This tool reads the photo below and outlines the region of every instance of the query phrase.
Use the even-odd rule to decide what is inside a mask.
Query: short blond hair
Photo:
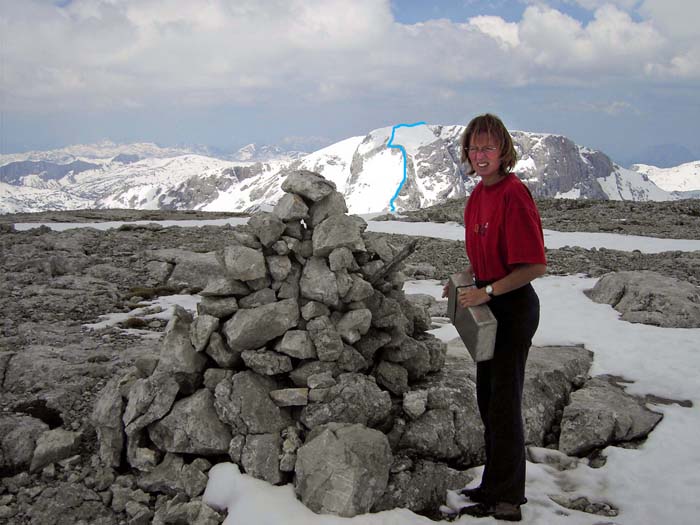
[[[501,171],[505,174],[510,173],[517,161],[517,156],[511,136],[500,118],[492,114],[487,113],[473,118],[467,126],[460,140],[461,152],[461,161],[469,164],[470,170],[468,174],[476,173],[469,160],[468,151],[472,136],[484,133],[492,137],[500,143],[500,149]]]

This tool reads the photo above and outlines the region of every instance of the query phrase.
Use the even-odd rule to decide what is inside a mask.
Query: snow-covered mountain
[[[174,147],[162,147],[154,143],[144,143],[118,144],[107,139],[98,143],[85,145],[74,145],[63,148],[44,151],[32,151],[20,153],[0,155],[0,167],[14,162],[31,161],[37,162],[42,161],[60,164],[67,164],[79,160],[90,162],[107,162],[121,155],[140,158],[165,158],[191,154],[198,154],[209,155],[208,150],[204,147],[188,147],[184,148]]]
[[[349,138],[300,158],[283,154],[274,159],[274,150],[252,146],[243,148],[238,154],[250,160],[229,160],[194,154],[165,155],[161,148],[158,155],[142,159],[143,146],[112,152],[118,154],[100,162],[94,157],[80,156],[92,162],[73,165],[31,165],[25,157],[24,164],[8,163],[0,166],[0,212],[80,208],[197,209],[215,211],[250,211],[274,204],[282,195],[280,184],[291,171],[303,169],[318,172],[333,182],[344,195],[351,213],[386,212],[393,204],[398,211],[424,207],[468,194],[477,181],[466,175],[465,166],[460,163],[459,140],[464,126],[418,125],[380,128],[365,135]],[[680,197],[658,187],[643,171],[627,170],[615,164],[604,154],[576,144],[564,136],[516,131],[513,136],[520,159],[515,170],[536,196],[625,200],[670,200]],[[254,162],[258,154],[268,160]]]
[[[700,198],[700,161],[694,161],[670,168],[661,168],[649,165],[641,164],[636,164],[630,167],[635,171],[645,175],[650,180],[654,182],[657,186],[682,198]]]

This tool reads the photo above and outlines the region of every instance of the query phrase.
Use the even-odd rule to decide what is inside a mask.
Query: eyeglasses
[[[474,155],[481,152],[487,155],[492,155],[498,151],[498,148],[495,146],[487,146],[481,147],[471,146],[467,148],[467,152]]]

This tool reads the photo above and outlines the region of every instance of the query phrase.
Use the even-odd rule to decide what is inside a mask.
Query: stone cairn
[[[247,474],[274,484],[293,482],[298,498],[315,512],[349,516],[392,507],[390,476],[407,469],[406,460],[419,471],[423,457],[420,439],[401,439],[407,425],[426,412],[428,391],[412,391],[410,386],[444,367],[447,345],[428,333],[431,323],[427,309],[404,295],[401,263],[414,249],[413,243],[398,249],[382,237],[363,234],[367,224],[360,217],[348,215],[344,198],[329,181],[310,171],[291,172],[282,185],[285,194],[271,212],[255,212],[246,226],[234,228],[231,243],[218,252],[221,274],[212,276],[202,292],[196,318],[178,306],[166,328],[158,361],[142,360],[127,376],[112,379],[101,393],[93,412],[101,461],[112,468],[134,468],[140,477],[139,486],[150,491],[200,496],[206,484],[206,469],[212,462],[233,461]],[[421,423],[429,434],[439,429],[426,420]],[[474,428],[470,434],[478,440],[480,431]]]

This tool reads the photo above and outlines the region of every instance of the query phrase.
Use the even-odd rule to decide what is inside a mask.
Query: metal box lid
[[[455,327],[471,356],[477,362],[492,359],[496,337],[497,321],[486,304],[464,308],[458,304],[457,297],[459,289],[464,287],[473,286],[474,282],[471,274],[465,271],[451,275],[448,282],[448,316]]]

